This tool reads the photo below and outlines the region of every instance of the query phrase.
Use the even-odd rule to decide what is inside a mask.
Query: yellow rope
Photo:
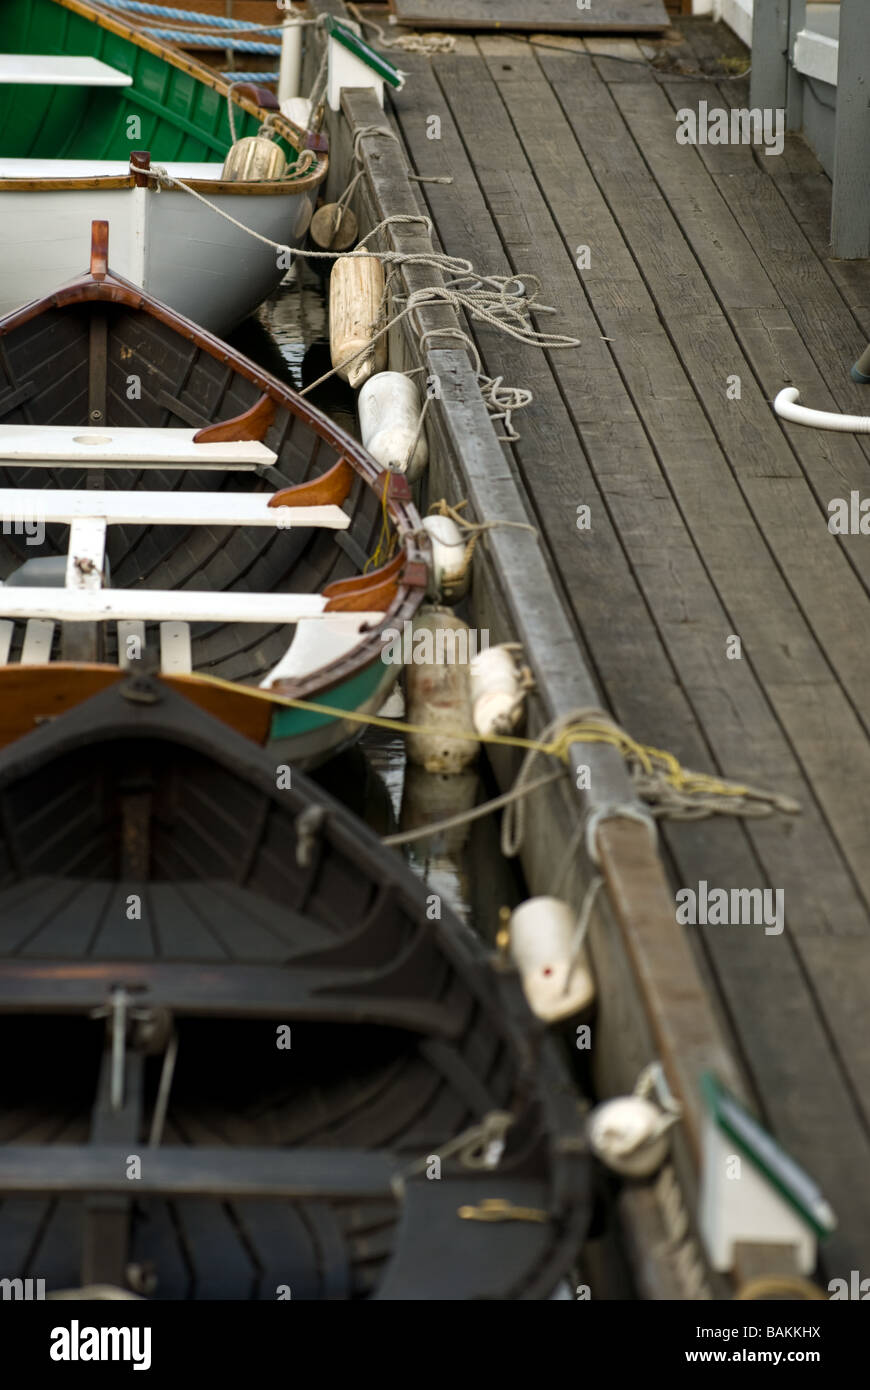
[[[388,498],[391,475],[388,470],[384,475],[384,481],[381,500],[381,528],[375,550],[364,566],[363,573],[368,573],[370,569],[376,569],[390,558],[395,542],[395,535],[391,533],[388,505]]]
[[[793,813],[799,810],[798,804],[787,797],[769,797],[748,786],[685,769],[673,754],[638,742],[603,714],[567,723],[551,740],[541,741],[517,735],[479,734],[473,729],[447,730],[353,710],[346,710],[319,702],[290,697],[253,687],[244,687],[244,695],[285,708],[290,708],[383,729],[398,734],[474,740],[480,743],[520,749],[552,756],[567,764],[571,745],[577,743],[606,745],[618,749],[626,758],[635,760],[648,776],[659,775],[676,789],[690,795],[713,795],[723,797],[764,796],[784,811]],[[207,684],[238,695],[241,689],[237,684],[214,676],[194,675],[183,678],[186,682]]]

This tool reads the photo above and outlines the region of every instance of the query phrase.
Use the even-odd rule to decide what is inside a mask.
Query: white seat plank
[[[189,624],[185,622],[165,621],[160,624],[161,671],[166,674],[190,674],[192,670],[192,656],[190,630]]]
[[[269,507],[271,493],[116,491],[37,489],[0,489],[0,514],[5,518],[38,518],[41,522],[66,523],[79,519],[99,518],[110,524],[166,525],[261,526],[283,529],[306,527],[340,530],[349,528],[350,518],[338,505],[303,507]]]
[[[141,620],[195,622],[295,623],[304,618],[318,618],[327,623],[334,615],[326,612],[327,599],[318,594],[306,595],[271,593],[215,593],[190,590],[73,590],[54,587],[17,587],[1,586],[0,591],[0,616],[10,618],[33,618],[69,621]],[[366,612],[359,615],[361,621],[375,622],[383,619],[383,612]]]
[[[0,459],[10,463],[23,462],[38,466],[53,466],[62,462],[84,465],[146,466],[198,468],[257,468],[273,465],[277,455],[261,441],[239,441],[194,444],[196,430],[188,428],[145,428],[125,427],[94,430],[88,427],[34,426],[25,424],[0,426]]]
[[[126,87],[132,85],[133,80],[131,76],[95,58],[62,55],[0,54],[0,83],[10,84],[65,85],[101,87]]]
[[[32,618],[27,622],[20,660],[21,665],[34,665],[50,663],[54,635],[55,623],[39,618]]]

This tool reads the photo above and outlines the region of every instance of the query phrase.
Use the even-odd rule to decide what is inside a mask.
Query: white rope
[[[504,793],[467,811],[460,812],[448,817],[405,832],[398,833],[382,838],[381,843],[386,846],[397,846],[438,834],[462,826],[509,805],[518,798],[526,795],[561,778],[564,774],[564,768],[539,778],[520,787],[515,786]]]
[[[347,7],[360,23],[374,30],[377,37],[376,41],[382,48],[395,48],[406,52],[428,56],[438,53],[450,53],[454,51],[456,43],[455,36],[443,34],[414,34],[400,35],[392,39],[387,39],[384,29],[372,20],[363,16],[356,4],[349,1]]]

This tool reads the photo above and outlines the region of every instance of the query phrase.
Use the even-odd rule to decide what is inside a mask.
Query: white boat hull
[[[51,293],[67,281],[81,276],[87,265],[93,219],[109,222],[109,264],[114,271],[206,329],[223,337],[275,290],[288,269],[285,258],[180,189],[117,187],[117,179],[94,180],[91,187],[59,187],[27,191],[3,191],[0,177],[0,316]],[[295,249],[303,241],[313,211],[316,188],[291,192],[203,193],[211,203],[260,235]]]

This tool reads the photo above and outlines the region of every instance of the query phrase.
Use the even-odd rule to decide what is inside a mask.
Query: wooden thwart
[[[583,33],[604,33],[611,32],[634,33],[664,30],[670,25],[662,0],[595,0],[586,11],[579,8],[575,0],[391,0],[392,9],[399,22],[421,28],[482,30],[503,29]]]

